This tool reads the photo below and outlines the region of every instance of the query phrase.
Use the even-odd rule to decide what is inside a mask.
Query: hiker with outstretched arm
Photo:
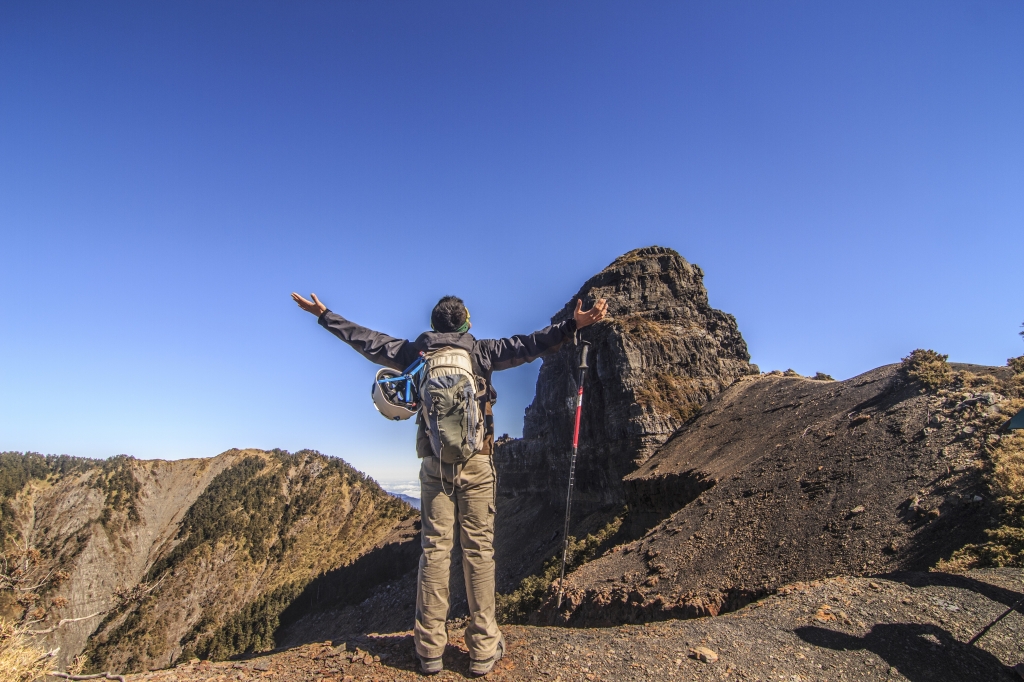
[[[491,372],[513,368],[557,349],[577,331],[606,317],[607,302],[600,298],[588,312],[579,300],[572,318],[528,335],[517,335],[510,338],[477,340],[470,333],[470,315],[462,300],[453,296],[442,297],[431,313],[431,331],[422,333],[415,341],[402,340],[362,327],[327,309],[313,293],[311,302],[293,292],[292,299],[304,310],[317,316],[319,324],[371,361],[395,371],[388,374],[395,376],[412,367],[422,367],[418,403],[400,403],[397,407],[378,402],[378,409],[392,407],[410,417],[415,409],[417,426],[416,451],[420,459],[422,550],[419,564],[414,637],[416,652],[423,673],[432,674],[443,670],[442,656],[448,640],[446,626],[449,604],[449,568],[456,524],[459,528],[470,620],[465,635],[473,675],[487,675],[504,653],[504,641],[495,619],[493,540],[496,491],[492,457],[494,434],[492,406],[498,396],[491,383]],[[388,399],[375,387],[374,401]],[[383,370],[378,373],[378,386],[395,378],[380,380]]]

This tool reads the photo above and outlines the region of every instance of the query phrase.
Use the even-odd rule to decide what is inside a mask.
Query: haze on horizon
[[[390,424],[375,413],[368,395],[374,368],[296,308],[287,294],[315,292],[335,311],[382,332],[412,338],[425,329],[433,302],[451,292],[467,300],[477,337],[527,333],[543,326],[584,281],[626,250],[654,244],[670,247],[703,268],[712,305],[734,315],[758,365],[848,378],[926,346],[959,361],[998,365],[1023,352],[1020,255],[1024,250],[1024,4],[1007,2],[810,3],[322,3],[7,3],[0,7],[0,240],[0,449],[101,457],[124,453],[143,458],[207,457],[232,447],[317,449],[384,480],[415,479],[412,424]],[[497,432],[519,435],[540,362],[495,376]]]

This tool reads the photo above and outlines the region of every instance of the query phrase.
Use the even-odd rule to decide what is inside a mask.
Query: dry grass
[[[1020,356],[1016,357],[1007,359],[1007,365],[1013,370],[1014,374],[1019,375],[1024,375],[1024,356]]]
[[[515,591],[508,595],[496,594],[496,610],[499,623],[526,623],[529,615],[538,609],[548,597],[553,584],[559,577],[561,565],[561,553],[559,552],[548,559],[539,573],[524,578]],[[580,540],[576,540],[573,536],[569,536],[569,550],[567,556],[566,574],[569,573],[593,558],[601,547],[619,531],[622,521],[622,514],[607,524],[603,529]]]
[[[635,249],[616,258],[605,270],[615,267],[634,262],[638,262],[644,260],[644,256],[640,254],[641,249]]]
[[[672,338],[672,331],[668,329],[662,324],[641,315],[637,314],[614,319],[613,323],[624,332],[635,339],[653,342],[660,345],[664,345]]]
[[[1024,435],[1018,431],[999,435],[998,440],[988,448],[991,467],[989,486],[1003,510],[999,525],[986,531],[987,541],[983,543],[968,545],[954,553],[950,560],[940,562],[937,569],[948,571],[960,571],[977,567],[1024,567]],[[990,421],[997,429],[1024,407],[1024,398],[1016,398],[998,403]]]
[[[968,371],[962,371],[955,374],[954,379],[955,383],[967,389],[999,392],[1003,392],[1005,387],[1003,382],[996,376],[988,374],[975,374]]]
[[[902,369],[910,379],[915,380],[934,390],[950,384],[954,378],[954,374],[947,361],[948,355],[940,354],[932,350],[915,349],[910,355],[902,359]]]
[[[1021,497],[1024,501],[1024,434],[1018,431],[1001,437],[1000,442],[992,449],[993,475],[994,489],[1002,496],[1012,496]],[[1018,400],[1012,402],[1023,403],[1024,401]]]
[[[635,389],[635,399],[638,404],[651,411],[683,421],[688,420],[700,410],[704,398],[703,385],[699,380],[672,374],[668,372],[661,372],[649,377]]]
[[[0,682],[30,682],[41,678],[47,670],[50,660],[45,651],[35,646],[9,621],[0,618]]]
[[[645,247],[632,250],[618,257],[608,266],[603,270],[605,271],[627,264],[640,261],[651,258],[656,258],[666,255],[672,255],[679,256],[678,252],[672,249],[664,248],[661,251],[653,252],[649,249],[660,247]]]

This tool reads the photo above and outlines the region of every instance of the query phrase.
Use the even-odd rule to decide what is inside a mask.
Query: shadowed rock
[[[927,570],[965,544],[979,541],[997,510],[985,493],[980,445],[996,423],[984,410],[958,410],[973,393],[958,389],[939,396],[908,380],[898,365],[888,365],[842,382],[808,380],[799,376],[765,375],[740,381],[721,393],[641,467],[624,478],[632,523],[649,530],[641,539],[614,548],[569,576],[568,600],[559,613],[549,599],[538,621],[593,625],[717,614],[732,610],[787,583],[836,575],[860,575],[899,570]],[[999,376],[1000,368],[972,368]]]
[[[622,478],[638,467],[705,403],[740,376],[757,373],[733,317],[710,307],[701,269],[668,248],[650,247],[628,252],[585,283],[551,321],[569,319],[579,298],[588,306],[601,297],[608,299],[610,319],[581,331],[581,338],[593,343],[582,419],[574,505],[574,533],[583,534],[620,509],[626,500]],[[557,546],[568,473],[576,389],[577,347],[569,343],[543,361],[533,402],[526,410],[522,439],[501,442],[494,457],[500,480],[497,539],[499,581],[505,587],[532,570]]]

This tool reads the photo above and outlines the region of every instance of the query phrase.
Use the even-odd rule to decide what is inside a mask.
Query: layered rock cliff
[[[592,278],[551,319],[555,322],[570,318],[579,298],[588,306],[601,297],[608,300],[609,318],[580,332],[579,337],[591,343],[574,499],[574,527],[582,531],[625,504],[623,477],[638,467],[705,403],[738,378],[757,372],[733,316],[710,307],[701,269],[666,247],[649,247],[626,253]],[[576,390],[578,345],[566,344],[557,352],[543,359],[533,403],[527,408],[522,439],[501,441],[494,457],[499,476],[498,548],[500,576],[505,587],[530,564],[536,564],[554,546],[567,483]]]

